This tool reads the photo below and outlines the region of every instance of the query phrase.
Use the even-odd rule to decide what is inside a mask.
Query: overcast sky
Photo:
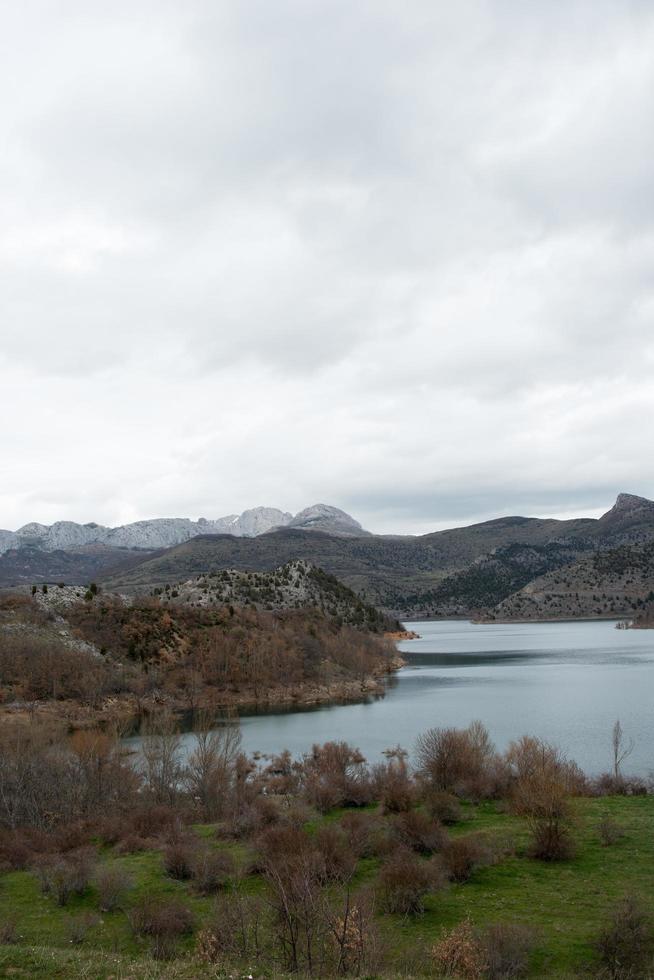
[[[654,184],[654,4],[649,0],[205,0],[0,0],[0,528],[65,519],[113,524],[155,516],[216,517],[263,503],[293,511],[320,500],[345,508],[373,531],[418,532],[503,514],[599,514],[621,489],[654,497]]]

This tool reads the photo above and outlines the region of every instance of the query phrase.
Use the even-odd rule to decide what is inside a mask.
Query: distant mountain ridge
[[[353,590],[361,599],[395,617],[407,620],[434,617],[494,615],[509,619],[539,615],[534,602],[507,602],[539,579],[545,579],[598,553],[654,542],[654,501],[623,492],[603,517],[562,520],[518,517],[504,517],[476,524],[414,536],[371,535],[343,511],[320,504],[304,510],[284,524],[266,528],[266,519],[260,521],[250,535],[233,520],[229,531],[216,534],[217,522],[183,522],[184,539],[171,547],[134,548],[103,543],[88,544],[69,550],[44,550],[31,543],[0,554],[0,587],[45,582],[88,583],[92,579],[120,592],[136,593],[230,569],[240,573],[269,572],[291,561],[302,560],[325,571]],[[617,582],[606,610],[593,599],[582,604],[598,615],[625,609],[640,597],[640,586],[632,600],[630,589],[627,607],[617,599],[622,585]],[[541,608],[561,602],[554,615],[580,606],[554,599]],[[144,540],[154,546],[162,538],[152,534]],[[131,531],[116,538],[121,541],[134,541]]]
[[[379,608],[404,619],[446,616],[468,616],[493,607],[537,577],[574,562],[595,551],[654,540],[654,502],[624,493],[603,517],[566,520],[508,517],[414,537],[388,536],[344,536],[306,531],[288,526],[252,539],[199,537],[110,576],[112,586],[132,590],[231,568],[247,571],[268,571],[295,559],[303,559],[333,575]]]
[[[81,524],[69,521],[60,521],[50,525],[29,523],[15,531],[0,530],[0,554],[16,549],[35,548],[44,551],[75,551],[97,545],[115,548],[150,550],[173,547],[200,535],[215,534],[228,534],[238,537],[254,537],[268,532],[274,528],[289,526],[307,530],[321,530],[340,535],[368,535],[359,523],[343,511],[330,505],[316,504],[293,515],[275,508],[261,507],[246,510],[240,515],[229,515],[213,520],[199,518],[197,522],[184,518],[162,518],[139,521],[115,527],[108,527],[94,523]]]

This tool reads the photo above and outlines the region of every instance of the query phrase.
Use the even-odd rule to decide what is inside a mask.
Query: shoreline
[[[363,702],[370,698],[383,697],[386,690],[386,680],[408,663],[398,651],[388,661],[380,663],[373,672],[362,677],[336,680],[323,684],[304,683],[288,686],[278,686],[263,690],[247,687],[236,690],[210,689],[197,693],[195,697],[171,695],[156,691],[149,697],[139,698],[132,694],[108,697],[98,706],[85,705],[75,701],[58,701],[16,702],[0,707],[0,726],[32,724],[35,720],[49,722],[54,726],[65,726],[69,733],[86,730],[104,730],[115,727],[123,731],[132,728],[144,719],[163,709],[170,710],[175,716],[197,711],[233,712],[245,714],[274,708],[289,709]]]

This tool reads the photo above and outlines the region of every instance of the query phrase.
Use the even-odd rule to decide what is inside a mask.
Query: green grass
[[[525,923],[538,931],[539,943],[532,960],[532,978],[567,978],[582,975],[592,976],[593,940],[611,907],[627,891],[641,895],[651,907],[654,903],[654,797],[585,799],[576,802],[578,854],[572,861],[559,864],[540,863],[523,856],[527,835],[525,824],[492,803],[466,808],[466,820],[450,830],[455,836],[480,830],[514,838],[517,852],[496,865],[476,872],[467,884],[452,886],[427,898],[425,914],[412,920],[388,915],[380,917],[381,928],[398,964],[417,948],[431,946],[445,930],[467,917],[476,925],[505,921]],[[37,880],[30,872],[12,872],[0,876],[0,922],[14,916],[20,938],[16,945],[0,946],[0,976],[159,977],[221,976],[215,969],[205,974],[190,958],[194,940],[190,939],[180,945],[181,959],[168,966],[157,966],[147,955],[147,943],[133,937],[125,912],[100,914],[94,888],[60,909],[50,897],[41,895]],[[108,849],[101,852],[101,860],[117,864],[127,871],[135,884],[130,903],[145,895],[177,895],[194,908],[199,925],[209,916],[213,900],[194,895],[190,885],[171,880],[163,873],[161,853],[154,850],[118,857]],[[601,845],[596,827],[603,815],[609,815],[625,829],[625,837],[610,848]],[[98,916],[82,947],[70,946],[70,918],[90,913]],[[373,858],[360,862],[355,884],[373,883],[379,863]],[[228,847],[241,867],[248,860],[248,848],[241,844],[219,844]],[[197,834],[211,841],[212,827],[195,827]],[[248,891],[264,887],[257,878],[248,878]],[[333,820],[341,814],[333,813],[324,819]]]

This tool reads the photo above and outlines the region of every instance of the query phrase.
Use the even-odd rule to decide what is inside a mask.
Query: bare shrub
[[[343,830],[339,826],[329,825],[324,825],[318,828],[315,837],[316,846],[322,858],[325,880],[343,882],[350,879],[356,868],[356,857]]]
[[[527,853],[534,858],[545,861],[561,861],[570,860],[575,857],[577,850],[576,843],[572,836],[570,828],[567,824],[563,823],[558,814],[537,819],[532,822],[532,841]]]
[[[98,904],[101,911],[106,913],[115,911],[124,908],[125,899],[132,886],[132,879],[123,869],[113,866],[105,866],[98,871],[95,878],[95,882],[98,894]]]
[[[480,798],[491,795],[495,790],[494,772],[496,761],[496,754],[486,729],[480,722],[473,722],[467,729],[433,728],[417,737],[415,752],[420,776],[435,790],[451,792],[461,796]]]
[[[585,778],[576,765],[565,758],[556,747],[550,745],[539,739],[525,737],[511,744],[506,754],[507,765],[511,776],[511,799],[514,811],[526,817],[532,834],[532,842],[528,852],[532,857],[549,861],[566,860],[573,857],[576,849],[572,834],[572,815],[569,798],[571,794],[588,791]]]
[[[459,980],[482,980],[487,974],[487,963],[484,946],[467,918],[445,934],[433,948],[433,959],[439,973],[446,977],[455,977]]]
[[[307,800],[321,812],[325,812],[336,806],[361,806],[371,802],[373,794],[365,759],[358,749],[352,747],[345,742],[328,742],[323,745],[314,745],[310,754],[305,755],[302,760],[304,790]]]
[[[654,952],[654,938],[651,915],[640,899],[632,894],[623,898],[612,911],[596,942],[596,946],[600,959],[602,975],[613,980],[626,980],[647,976]]]
[[[630,796],[644,796],[651,792],[651,788],[646,781],[636,776],[625,776],[620,773],[617,779],[613,773],[603,773],[594,779],[590,785],[593,795],[600,796],[611,796],[615,795]]]
[[[173,806],[179,798],[184,771],[180,758],[181,740],[174,717],[169,711],[163,710],[147,720],[142,747],[142,772],[145,790],[154,803]]]
[[[481,942],[484,950],[486,966],[485,979],[490,980],[509,980],[526,976],[529,969],[529,960],[536,941],[535,933],[529,927],[519,923],[496,923],[487,927],[481,935]]]
[[[192,878],[194,887],[200,894],[207,895],[214,894],[227,886],[236,874],[236,866],[232,855],[225,851],[204,848],[197,851],[192,867]]]
[[[205,713],[198,720],[198,727],[202,729],[194,734],[195,745],[186,762],[185,782],[191,796],[200,810],[204,821],[213,822],[222,816],[230,805],[235,775],[235,764],[241,748],[241,734],[238,725],[230,722],[215,728],[215,719]]]
[[[188,880],[192,878],[195,865],[198,858],[198,842],[181,839],[172,842],[164,849],[163,856],[164,869],[169,876],[181,881]]]
[[[0,871],[24,870],[28,868],[41,848],[28,838],[27,834],[23,830],[5,831],[0,838]]]
[[[15,915],[8,915],[0,919],[0,944],[4,945],[17,943],[19,939],[17,925],[17,919]]]
[[[476,833],[457,838],[450,839],[443,851],[442,855],[446,871],[450,880],[459,883],[463,883],[469,880],[476,869],[493,864],[497,856],[491,840],[484,833]]]
[[[160,959],[167,959],[173,955],[179,938],[193,931],[194,919],[192,911],[185,904],[173,899],[159,899],[143,898],[130,912],[130,924],[135,935],[150,938],[153,957]]]
[[[180,812],[178,808],[164,804],[141,805],[133,814],[129,823],[125,824],[127,834],[134,834],[143,838],[152,839],[177,832],[180,824]]]
[[[445,825],[453,825],[459,822],[463,819],[463,811],[457,797],[452,794],[442,790],[428,790],[425,796],[425,804],[428,814],[435,820]]]
[[[388,761],[374,766],[372,774],[375,796],[381,804],[384,813],[398,813],[410,810],[416,800],[416,789],[408,769],[405,751],[398,747],[387,752]]]
[[[625,832],[623,827],[609,816],[605,814],[598,825],[598,833],[603,846],[612,846],[625,837]]]
[[[430,891],[442,887],[443,877],[440,865],[422,860],[410,851],[405,849],[398,849],[386,859],[380,870],[378,880],[378,891],[380,906],[384,911],[406,915],[415,915],[424,911],[424,897]]]
[[[351,849],[357,857],[365,857],[378,856],[388,851],[390,840],[386,824],[376,815],[368,812],[359,812],[353,811],[344,815],[339,822],[341,827],[346,835]]]
[[[260,868],[269,885],[274,937],[284,968],[292,972],[304,971],[312,975],[324,959],[328,927],[328,920],[325,914],[325,898],[321,886],[325,876],[324,859],[311,839],[298,828],[277,826],[267,830],[259,839],[258,849]]]
[[[82,915],[73,917],[68,920],[67,927],[69,942],[74,945],[80,945],[85,941],[90,930],[96,926],[99,921],[98,917],[89,912]]]
[[[343,906],[331,920],[331,934],[336,956],[332,969],[338,975],[361,976],[376,976],[382,963],[382,946],[374,915],[375,911],[371,896],[367,893],[358,896],[355,900],[347,893]]]
[[[255,836],[268,827],[278,823],[283,819],[292,820],[290,808],[284,813],[277,799],[259,796],[242,805],[233,814],[231,820],[224,828],[224,835],[242,839]]]
[[[225,955],[243,959],[247,957],[258,958],[263,951],[264,921],[264,906],[260,898],[250,895],[245,895],[237,888],[228,893],[224,892],[218,894],[215,901],[214,910],[208,926],[198,938],[198,955],[206,962],[215,962]]]
[[[448,841],[447,833],[440,824],[432,820],[425,814],[419,811],[411,810],[397,815],[393,822],[393,835],[398,843],[420,854],[431,854],[443,850]]]
[[[72,895],[82,895],[86,891],[90,884],[94,867],[95,855],[93,851],[86,849],[69,853],[71,854],[47,856],[39,860],[35,866],[40,882],[43,893],[52,896],[60,906],[65,906]]]
[[[133,833],[126,836],[125,838],[118,842],[115,848],[116,853],[120,855],[138,853],[150,849],[152,845],[151,841],[137,834]]]

